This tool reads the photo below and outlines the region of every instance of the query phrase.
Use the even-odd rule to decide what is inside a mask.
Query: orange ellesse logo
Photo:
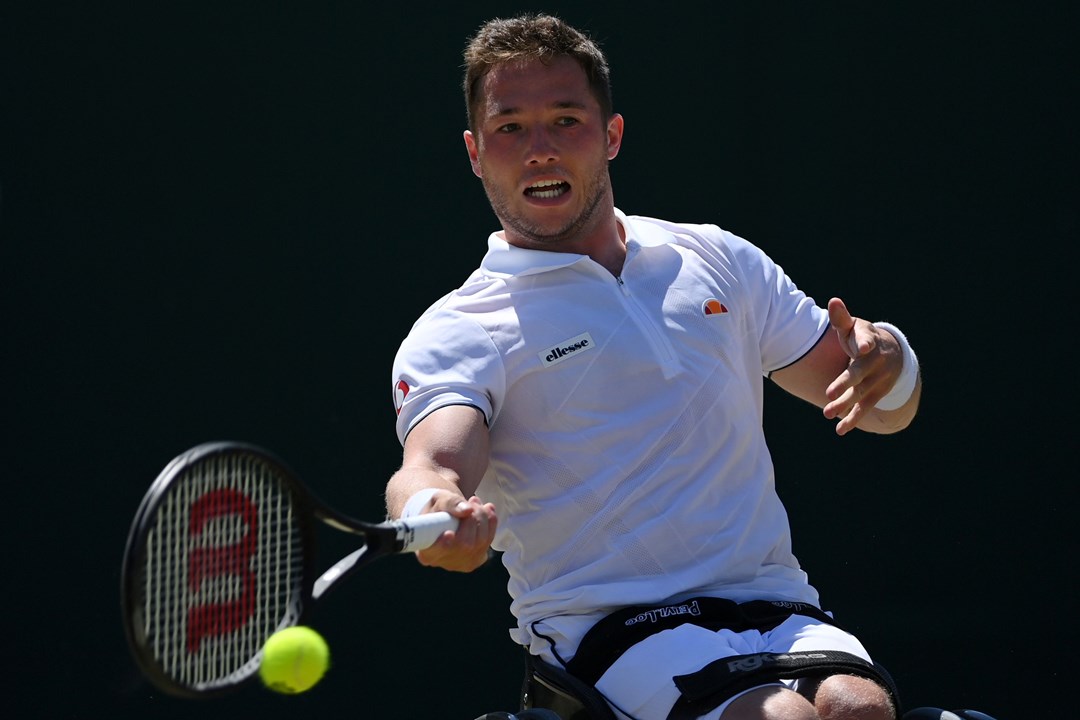
[[[707,316],[712,315],[720,315],[728,313],[728,308],[715,298],[710,298],[703,302],[702,308],[703,314]]]

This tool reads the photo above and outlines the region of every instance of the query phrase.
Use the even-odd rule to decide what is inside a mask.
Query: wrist
[[[906,404],[913,394],[917,381],[919,371],[918,360],[907,338],[898,328],[888,322],[874,322],[876,327],[886,330],[896,338],[901,348],[903,355],[903,363],[901,372],[890,391],[876,403],[875,408],[886,411],[896,410]]]
[[[431,499],[435,494],[439,492],[439,488],[426,488],[413,494],[406,502],[400,516],[401,519],[413,517],[420,515]]]

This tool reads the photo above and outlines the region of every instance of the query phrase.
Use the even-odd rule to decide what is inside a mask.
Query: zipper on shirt
[[[672,350],[670,344],[646,312],[639,306],[634,297],[621,275],[615,277],[618,285],[626,301],[632,317],[636,325],[641,329],[661,364],[665,377],[670,377],[677,371]]]

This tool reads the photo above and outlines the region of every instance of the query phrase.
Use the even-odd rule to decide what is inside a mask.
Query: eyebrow
[[[548,107],[555,109],[567,109],[586,110],[587,106],[582,102],[566,100],[553,103]],[[497,117],[516,114],[521,112],[521,108],[510,106],[501,109],[492,116]]]

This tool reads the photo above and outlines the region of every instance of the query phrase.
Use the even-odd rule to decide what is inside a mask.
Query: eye
[[[568,116],[564,116],[559,118],[556,122],[556,124],[563,127],[567,127],[579,124],[579,120],[577,118]]]
[[[506,134],[514,132],[520,129],[520,125],[516,123],[507,123],[496,128],[496,132],[499,133]]]

